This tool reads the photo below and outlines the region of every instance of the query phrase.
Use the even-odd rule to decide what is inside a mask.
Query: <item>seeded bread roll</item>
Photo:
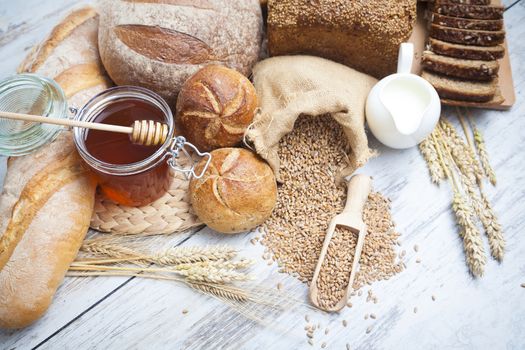
[[[263,223],[271,214],[276,202],[277,192],[276,181],[271,167],[250,151],[239,148],[224,148],[211,151],[212,159],[209,167],[203,177],[199,179],[193,178],[190,183],[190,195],[192,206],[199,219],[211,228],[222,233],[237,233],[250,230]],[[200,172],[205,163],[201,162],[196,166],[196,171]]]
[[[441,55],[463,59],[490,61],[496,60],[502,58],[505,53],[505,48],[501,45],[489,47],[465,45],[449,43],[435,39],[430,38],[428,47],[430,51]]]
[[[452,28],[432,24],[430,30],[429,35],[433,38],[448,42],[469,45],[485,46],[489,47],[504,43],[505,37],[505,31],[493,31],[471,30]]]
[[[255,89],[249,80],[237,71],[222,66],[210,65],[198,71],[185,82],[179,94],[176,107],[176,129],[201,151],[208,151],[218,148],[236,146],[242,139],[245,131],[252,121],[257,104],[257,97]]]
[[[260,5],[258,0],[114,0],[107,0],[101,3],[101,21],[99,35],[100,54],[105,67],[111,78],[119,85],[136,85],[151,89],[159,94],[173,107],[180,89],[187,78],[206,65],[214,64],[225,65],[238,71],[247,76],[258,59],[262,37],[262,17]]]
[[[423,52],[422,65],[425,69],[438,73],[458,78],[463,78],[468,80],[489,81],[496,77],[499,69],[499,65],[497,61],[465,60],[435,54],[429,51]]]
[[[78,251],[89,226],[94,204],[95,183],[91,181],[76,152],[70,132],[63,131],[54,142],[27,156],[10,158],[0,202],[0,328],[19,328],[27,326],[42,316],[49,306],[56,291]],[[97,49],[98,16],[92,8],[85,8],[74,12],[54,28],[48,39],[34,49],[20,67],[18,72],[35,72],[55,79],[63,89],[70,106],[82,106],[90,97],[108,87],[110,83],[101,67]]]
[[[495,31],[499,31],[503,29],[503,19],[489,20],[481,20],[464,18],[454,17],[432,13],[432,23],[438,25],[446,27],[451,27],[460,29],[479,30]]]
[[[327,58],[376,77],[381,77],[394,72],[396,68],[399,46],[409,38],[415,25],[416,15],[416,0],[373,0],[359,1],[337,0],[268,0],[268,44],[270,55],[275,56],[294,54],[307,54]]]

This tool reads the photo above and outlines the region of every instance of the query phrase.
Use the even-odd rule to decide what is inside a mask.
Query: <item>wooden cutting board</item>
[[[504,98],[504,102],[500,104],[487,103],[467,102],[457,101],[459,102],[442,101],[443,105],[448,105],[470,107],[491,109],[504,110],[510,109],[515,102],[515,94],[511,69],[510,59],[508,51],[507,39],[504,43],[505,51],[505,56],[498,61],[500,65],[498,83],[502,94]],[[414,43],[415,54],[415,58],[412,69],[413,73],[417,74],[421,74],[421,59],[428,37],[428,20],[425,15],[427,4],[426,2],[418,2],[418,10],[417,23],[412,35],[408,41]],[[493,0],[491,3],[501,5],[501,0]]]

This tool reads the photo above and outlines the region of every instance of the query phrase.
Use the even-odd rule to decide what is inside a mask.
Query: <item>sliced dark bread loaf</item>
[[[503,43],[505,39],[505,31],[491,31],[473,30],[461,29],[446,27],[434,24],[432,24],[430,29],[429,36],[443,41],[467,45],[488,46],[494,46]]]
[[[491,80],[496,77],[499,69],[499,65],[497,61],[465,60],[436,54],[429,51],[424,51],[422,59],[422,66],[431,71],[453,77],[462,78],[472,80],[486,81]]]
[[[502,19],[503,17],[504,7],[499,5],[479,5],[461,4],[455,3],[448,1],[436,0],[434,4],[434,12],[440,14],[449,16],[466,18],[477,19]]]
[[[495,31],[503,30],[503,19],[491,20],[482,20],[454,17],[443,15],[436,13],[432,13],[432,23],[437,25],[462,29]]]
[[[430,72],[424,70],[421,76],[431,84],[436,90],[441,99],[451,99],[460,101],[485,102],[492,100],[496,94],[497,86],[497,78],[489,82],[471,82],[453,78]]]
[[[429,38],[428,49],[433,52],[441,55],[463,59],[490,61],[501,59],[505,53],[505,48],[501,45],[488,47],[456,44],[450,43],[435,39]]]

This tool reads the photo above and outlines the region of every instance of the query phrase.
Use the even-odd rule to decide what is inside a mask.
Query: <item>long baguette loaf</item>
[[[41,316],[47,309],[70,264],[75,257],[89,226],[94,203],[95,183],[90,180],[75,149],[70,132],[62,132],[56,140],[30,155],[9,159],[8,168],[0,201],[0,328],[20,328],[29,325]],[[19,72],[35,72],[55,79],[64,90],[70,106],[80,106],[96,93],[111,85],[101,66],[97,48],[98,15],[92,8],[85,8],[74,12],[55,27],[47,40],[33,50],[19,68]]]

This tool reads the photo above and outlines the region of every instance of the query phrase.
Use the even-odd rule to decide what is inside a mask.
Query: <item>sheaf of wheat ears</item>
[[[449,179],[451,179],[454,195],[452,203],[452,207],[456,217],[457,221],[461,228],[460,234],[461,238],[462,236],[467,265],[474,276],[482,276],[483,274],[486,258],[480,234],[472,219],[472,210],[465,201],[464,197],[461,194],[461,189],[460,180],[456,179],[453,160],[449,150],[447,151],[444,138],[439,129],[436,135],[432,135],[441,164]]]
[[[496,187],[497,181],[496,174],[494,170],[490,164],[489,158],[484,138],[480,130],[478,129],[474,119],[468,109],[466,109],[466,114],[470,124],[473,131],[474,139],[475,146],[477,150],[482,168],[484,173],[487,177],[492,185]]]
[[[441,181],[446,178],[446,176],[439,162],[437,152],[431,136],[430,135],[420,143],[419,146],[420,151],[427,164],[428,169],[431,177],[432,182],[439,185]]]
[[[487,236],[492,257],[501,262],[504,256],[505,244],[501,227],[487,197],[481,188],[476,187],[467,177],[462,174],[460,176],[463,187],[466,188],[468,195],[470,198],[472,205],[477,216],[480,220]]]

